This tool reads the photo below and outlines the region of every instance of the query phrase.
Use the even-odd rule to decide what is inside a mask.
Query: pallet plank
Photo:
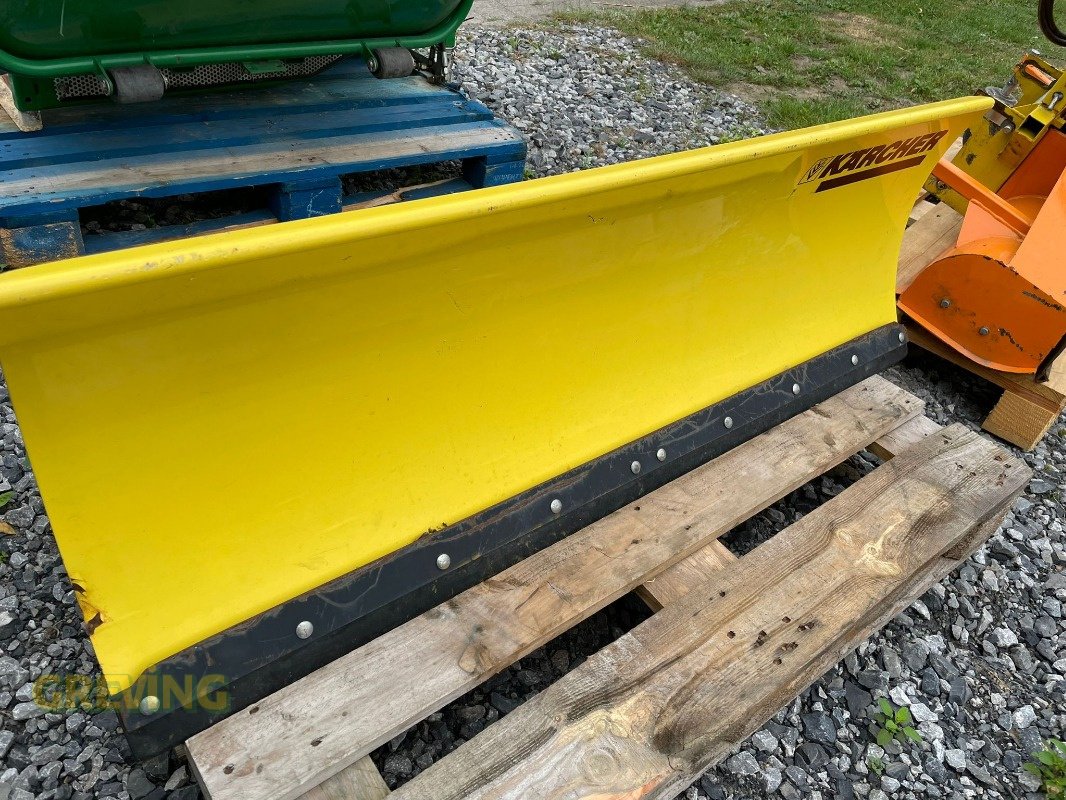
[[[939,430],[941,426],[926,416],[917,416],[894,429],[869,446],[868,450],[886,461]]]
[[[875,376],[750,441],[563,540],[194,737],[187,742],[190,761],[207,797],[217,800],[271,798],[287,800],[298,796],[627,592],[700,549],[751,516],[921,412],[919,399]]]
[[[673,798],[868,635],[954,566],[997,526],[1032,473],[1022,462],[961,425],[954,425],[914,445],[711,579],[705,591],[698,587],[598,653],[549,688],[396,791],[392,800],[486,800],[490,798]]]
[[[926,266],[955,244],[962,224],[962,216],[945,203],[940,203],[932,210],[921,217],[905,231],[901,247],[897,271],[896,293],[900,294]]]
[[[982,428],[990,433],[1027,451],[1032,450],[1040,441],[1057,419],[1062,410],[1062,406],[1053,411],[1025,397],[1017,395],[1008,390],[1004,392],[982,423]]]
[[[401,133],[380,133],[352,136],[338,136],[295,142],[282,146],[274,144],[251,145],[231,151],[208,148],[174,154],[134,156],[116,163],[106,161],[34,168],[31,175],[22,170],[0,170],[4,193],[11,198],[2,204],[4,214],[23,216],[87,204],[89,196],[93,204],[135,196],[155,197],[273,183],[284,179],[299,180],[466,158],[471,152],[509,154],[516,160],[524,159],[524,149],[506,128],[461,124],[417,129]]]
[[[389,789],[370,757],[365,756],[347,769],[328,779],[318,786],[313,788],[301,796],[300,800],[384,800],[389,794]]]
[[[665,570],[656,577],[637,588],[636,592],[653,611],[657,611],[680,598],[693,586],[701,584],[714,574],[736,561],[737,557],[723,544],[716,540]]]

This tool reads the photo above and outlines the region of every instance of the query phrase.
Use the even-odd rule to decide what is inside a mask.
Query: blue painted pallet
[[[345,198],[342,187],[342,175],[460,160],[463,177],[407,193],[415,196],[502,184],[522,179],[526,148],[521,135],[500,121],[483,105],[419,77],[378,81],[357,59],[347,59],[312,79],[261,88],[170,98],[144,106],[108,105],[61,109],[47,114],[42,131],[26,133],[0,122],[0,261],[13,267],[217,230],[234,225],[260,224],[334,213],[353,205],[375,201],[372,197]],[[270,207],[233,217],[135,232],[81,237],[79,211],[118,199],[171,197],[238,187],[268,187]]]

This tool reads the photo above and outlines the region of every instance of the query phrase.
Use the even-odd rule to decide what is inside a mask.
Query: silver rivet
[[[451,560],[450,556],[446,553],[442,553],[437,556],[436,563],[437,567],[441,570],[445,570],[449,568],[451,564]]]
[[[901,331],[898,335],[898,341],[903,344],[906,340],[906,338],[905,333]]]
[[[798,395],[801,391],[801,387],[798,383],[794,383],[792,387],[792,390],[793,394]]]
[[[987,336],[989,333],[989,328],[985,327],[981,327],[978,332],[979,332],[979,335],[983,336]]]
[[[150,715],[156,713],[160,708],[160,702],[158,697],[153,695],[147,695],[140,701],[139,708],[142,715]]]
[[[299,639],[308,639],[312,634],[314,629],[313,624],[309,621],[306,620],[299,623],[296,628],[296,634]]]
[[[859,364],[859,358],[858,356],[853,354],[851,357],[851,362],[854,366]]]
[[[732,417],[726,416],[723,421],[725,428],[730,429],[732,428],[734,423]]]
[[[656,451],[656,458],[661,462],[666,460],[667,454],[665,449],[661,448]]]
[[[561,500],[557,499],[553,499],[550,504],[551,511],[557,514],[561,512],[562,508],[562,504]]]
[[[633,474],[639,474],[642,468],[639,461],[633,461],[630,467]]]
[[[951,306],[951,299],[945,298],[940,301],[940,307],[947,308]]]

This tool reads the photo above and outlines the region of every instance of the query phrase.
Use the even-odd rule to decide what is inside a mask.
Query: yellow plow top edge
[[[230,268],[237,255],[250,260],[264,254],[285,255],[359,239],[371,239],[407,230],[418,231],[426,222],[435,225],[466,221],[475,216],[500,214],[636,186],[695,172],[815,147],[819,145],[945,118],[988,110],[993,104],[988,97],[966,97],[698,149],[497,187],[361,210],[355,220],[344,214],[291,222],[281,226],[232,231],[55,262],[0,275],[0,312],[53,299],[140,282],[179,277],[216,268]],[[14,340],[20,333],[10,325],[0,330],[0,342]],[[339,268],[324,262],[318,266],[323,274]]]
[[[95,622],[92,640],[106,676],[122,690],[147,667],[220,631],[411,543],[426,532],[454,523],[894,320],[895,263],[907,213],[934,159],[991,100],[966,98],[694,151],[490,189],[41,265],[0,275],[0,358],[65,564]],[[932,143],[894,170],[806,181],[843,151],[867,153],[901,137]]]

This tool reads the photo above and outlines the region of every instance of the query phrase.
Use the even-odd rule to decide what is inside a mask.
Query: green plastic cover
[[[166,51],[211,48],[232,49],[252,45],[297,45],[310,42],[415,37],[437,28],[455,14],[461,0],[239,0],[27,0],[0,1],[0,47],[7,56],[33,61],[89,57],[128,53],[150,54]],[[277,52],[268,57],[280,57],[286,54]]]

